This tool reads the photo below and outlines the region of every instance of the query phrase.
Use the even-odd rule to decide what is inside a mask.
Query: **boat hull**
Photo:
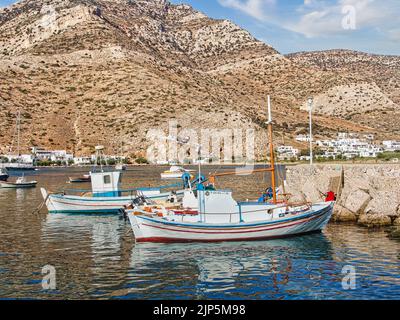
[[[34,167],[20,167],[14,166],[16,167],[10,166],[6,166],[8,167],[5,167],[7,171],[11,172],[15,171],[18,172],[25,171],[23,172],[30,171],[34,171],[38,170]]]
[[[156,242],[160,243],[177,242],[212,242],[235,241],[247,241],[264,240],[289,237],[320,231],[324,228],[331,218],[333,208],[333,204],[328,203],[320,209],[310,212],[300,214],[294,217],[277,221],[260,221],[256,223],[217,224],[205,223],[182,223],[164,220],[157,217],[150,217],[142,215],[135,215],[133,211],[128,214],[135,237],[137,242]]]
[[[70,177],[69,180],[70,183],[90,183],[91,181],[91,179],[89,178],[74,178]]]
[[[86,197],[57,194],[48,195],[46,190],[42,189],[42,195],[46,202],[46,205],[49,213],[85,214],[119,214],[124,207],[130,205],[137,195],[122,197]],[[170,193],[162,193],[157,195],[147,197],[148,199],[155,200],[164,200],[169,197]],[[180,195],[180,191],[176,194]]]
[[[1,175],[0,176],[0,181],[7,181],[9,177],[9,175],[7,174],[3,174]]]
[[[32,188],[36,187],[37,183],[36,182],[34,183],[0,183],[1,188],[12,189],[28,188]]]
[[[183,173],[161,173],[161,178],[164,179],[181,179],[183,175]]]

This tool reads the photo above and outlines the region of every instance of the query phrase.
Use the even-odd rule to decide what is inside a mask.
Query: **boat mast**
[[[21,116],[21,112],[19,109],[17,115],[17,121],[16,125],[17,127],[17,163],[18,165],[21,161],[20,144],[20,132]]]
[[[198,175],[198,186],[200,185],[201,179],[201,146],[199,143],[198,148]]]
[[[271,183],[273,191],[273,203],[276,204],[277,202],[276,195],[276,191],[275,170],[274,153],[273,134],[272,123],[271,104],[271,100],[269,94],[268,96],[268,123],[267,121],[269,135],[270,155],[271,176]]]
[[[312,167],[313,169],[313,142],[312,123],[312,115],[313,99],[311,96],[308,100],[309,116],[309,133],[310,147],[309,145],[310,151],[310,167],[311,173],[313,172]]]

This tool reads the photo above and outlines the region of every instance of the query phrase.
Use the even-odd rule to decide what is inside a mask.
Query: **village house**
[[[382,142],[384,150],[390,152],[400,151],[400,141],[388,140],[390,141],[384,141]]]
[[[297,160],[300,152],[297,148],[296,150],[293,146],[280,146],[277,148],[278,160],[290,160],[294,159]]]
[[[358,138],[358,134],[348,133],[344,133],[342,132],[337,134],[337,139],[327,140],[319,140],[315,142],[317,146],[325,152],[317,157],[322,158],[331,158],[336,159],[338,156],[342,156],[343,158],[350,159],[358,157],[365,158],[375,158],[379,156],[377,155],[385,150],[379,146],[373,144],[374,135],[370,134],[364,135],[362,139]]]

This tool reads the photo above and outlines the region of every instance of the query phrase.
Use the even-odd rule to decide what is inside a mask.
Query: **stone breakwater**
[[[336,192],[340,191],[334,211],[332,221],[341,222],[352,222],[368,227],[391,226],[400,226],[400,165],[384,164],[375,165],[315,165],[312,171],[308,165],[287,166],[287,184],[285,192],[294,195],[291,199],[293,201],[301,201],[305,199],[312,202],[324,201],[324,194],[328,191],[332,191]]]

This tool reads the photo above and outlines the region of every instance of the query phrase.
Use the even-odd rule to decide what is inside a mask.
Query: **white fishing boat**
[[[305,234],[322,230],[330,220],[334,202],[321,203],[310,205],[296,206],[260,204],[256,203],[240,203],[231,198],[231,191],[200,191],[200,202],[204,205],[198,214],[179,214],[168,212],[164,215],[162,212],[154,213],[135,210],[128,211],[128,216],[137,242],[210,242],[256,240],[273,239]],[[228,203],[230,208],[226,208]]]
[[[123,208],[129,205],[133,202],[141,203],[145,200],[149,202],[167,201],[173,195],[178,199],[183,196],[183,191],[177,191],[174,195],[172,191],[168,192],[161,192],[162,189],[166,189],[171,186],[155,188],[139,188],[127,190],[122,190],[121,185],[121,181],[122,171],[103,172],[102,166],[99,172],[90,172],[91,190],[79,190],[73,189],[61,192],[50,192],[43,188],[41,190],[42,195],[47,208],[50,213],[88,214],[111,214],[120,213]],[[99,145],[96,149],[97,154],[96,158],[101,160],[103,147]],[[67,194],[74,192],[76,194]]]
[[[91,178],[90,174],[86,174],[78,177],[69,177],[69,183],[86,183],[91,182]]]
[[[171,196],[171,192],[161,192],[161,188],[140,188],[128,190],[124,190],[120,189],[121,171],[116,171],[112,172],[101,172],[91,173],[91,190],[87,191],[77,190],[82,192],[80,195],[66,194],[66,192],[56,193],[52,193],[43,188],[40,189],[49,213],[94,214],[111,214],[120,213],[124,207],[130,205],[133,201],[143,199],[154,202],[161,201],[167,201]],[[176,197],[183,197],[183,191],[176,191]],[[74,190],[68,190],[71,192]]]
[[[20,177],[14,182],[0,182],[0,186],[3,188],[13,189],[24,188],[31,188],[36,187],[37,183],[37,181],[27,181],[25,177]]]
[[[3,166],[10,172],[13,171],[21,172],[32,171],[38,171],[38,169],[33,166],[33,165],[25,163],[21,163],[19,159],[18,162],[14,163],[8,163]]]
[[[182,167],[178,166],[171,166],[170,169],[165,171],[161,173],[161,178],[164,179],[181,179],[185,173],[188,173],[193,171],[191,170],[187,170]]]
[[[38,169],[34,167],[32,162],[28,163],[26,163],[21,155],[20,149],[21,149],[20,143],[21,137],[21,122],[22,118],[21,114],[21,110],[18,110],[16,119],[16,123],[15,132],[12,144],[14,143],[14,139],[18,140],[17,141],[17,154],[12,156],[13,146],[10,147],[10,153],[8,156],[9,158],[13,158],[13,162],[9,163],[0,164],[0,167],[4,168],[10,172],[13,171],[23,172],[30,171],[35,171]]]
[[[171,209],[149,205],[143,206],[136,206],[131,210],[126,210],[135,238],[136,242],[211,242],[259,240],[281,238],[321,231],[329,221],[333,211],[334,201],[329,201],[313,204],[305,202],[301,203],[290,203],[286,197],[280,203],[277,198],[276,192],[272,192],[272,201],[266,202],[262,200],[258,202],[238,202],[233,199],[231,190],[214,190],[215,177],[227,175],[227,173],[212,175],[208,180],[212,188],[203,183],[197,184],[196,197],[198,210],[189,214]],[[249,173],[265,171],[271,173],[271,189],[276,191],[274,154],[272,134],[272,121],[270,103],[268,98],[268,128],[270,139],[270,158],[271,164],[270,168],[250,171]],[[186,207],[185,211],[191,209]]]

